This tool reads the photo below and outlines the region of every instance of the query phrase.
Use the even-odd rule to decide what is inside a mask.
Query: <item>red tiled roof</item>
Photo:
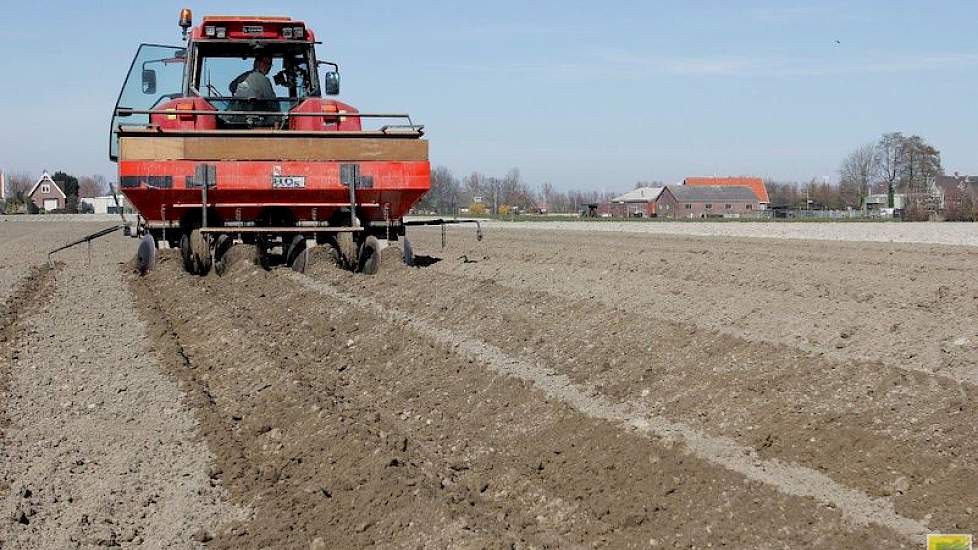
[[[769,203],[769,197],[766,188],[762,179],[754,177],[689,177],[684,180],[685,185],[696,186],[730,186],[747,187],[751,188],[758,199],[758,203]]]

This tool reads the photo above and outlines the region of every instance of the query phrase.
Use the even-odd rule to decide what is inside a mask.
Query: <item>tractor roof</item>
[[[258,40],[315,42],[315,38],[311,30],[307,28],[304,22],[283,16],[212,15],[203,17],[200,24],[194,28],[193,37],[194,41],[229,41]]]
[[[290,22],[294,21],[290,17],[282,16],[250,16],[228,15],[216,15],[214,16],[204,16],[202,20],[203,23],[212,22]],[[297,23],[301,23],[299,20]]]

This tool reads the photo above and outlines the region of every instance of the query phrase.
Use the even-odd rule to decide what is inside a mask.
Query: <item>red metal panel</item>
[[[349,188],[340,182],[340,162],[193,161],[119,161],[119,179],[129,183],[121,190],[147,220],[157,221],[163,219],[162,209],[168,211],[167,220],[178,219],[185,206],[198,206],[201,200],[201,189],[187,186],[188,178],[192,180],[198,163],[216,166],[216,186],[207,191],[209,202],[216,207],[221,218],[227,220],[236,219],[239,207],[241,221],[253,220],[259,215],[262,205],[288,205],[298,220],[311,220],[315,207],[317,220],[327,220],[340,204],[349,203]],[[368,161],[358,162],[360,178],[372,178],[372,187],[357,189],[357,199],[369,220],[383,220],[386,210],[392,219],[401,219],[430,188],[430,164],[426,162],[389,162]],[[273,188],[273,180],[275,176],[305,176],[305,187],[301,189]],[[159,187],[159,176],[170,176],[170,188]]]
[[[354,107],[339,101],[313,97],[305,100],[289,112],[305,113],[312,112],[324,112],[324,117],[293,117],[289,119],[289,129],[304,131],[361,131],[361,119],[357,117],[343,117],[341,112],[350,113],[356,113],[360,112]]]
[[[161,104],[156,110],[169,111],[164,114],[150,114],[150,123],[156,125],[165,130],[212,130],[217,129],[217,123],[216,116],[206,115],[181,115],[180,110],[218,111],[211,104],[201,97],[188,97],[171,100]]]
[[[204,35],[204,26],[224,27],[226,31],[226,39],[282,39],[281,32],[282,27],[303,27],[305,31],[302,40],[310,42],[316,41],[312,31],[305,27],[305,22],[283,17],[239,17],[205,16],[201,24],[193,28],[191,34],[192,40],[205,42],[212,39]],[[262,27],[263,33],[244,33],[244,26],[254,27],[258,26]]]

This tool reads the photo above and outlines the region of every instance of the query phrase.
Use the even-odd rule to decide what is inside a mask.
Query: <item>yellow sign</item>
[[[952,534],[929,534],[927,537],[927,550],[972,550],[973,539],[972,535]]]

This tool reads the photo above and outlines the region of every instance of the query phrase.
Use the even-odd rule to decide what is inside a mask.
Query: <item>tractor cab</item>
[[[339,94],[338,66],[334,63],[317,61],[313,32],[302,22],[286,17],[205,17],[202,23],[188,32],[190,14],[180,14],[187,41],[185,46],[144,44],[139,47],[119,96],[113,118],[110,140],[110,158],[116,161],[118,154],[117,130],[121,127],[157,127],[161,129],[202,130],[223,129],[328,130],[332,129],[359,130],[359,119],[341,121],[339,116],[320,120],[326,124],[316,124],[312,118],[290,117],[293,112],[355,113],[355,109],[336,101],[325,101],[322,96]],[[175,111],[173,115],[155,115],[147,111]],[[319,66],[329,67],[320,81]]]

